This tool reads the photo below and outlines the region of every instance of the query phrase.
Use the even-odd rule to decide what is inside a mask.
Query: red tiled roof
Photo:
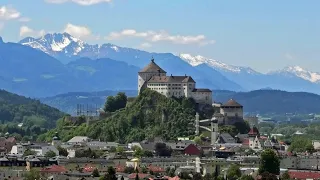
[[[40,170],[40,172],[49,173],[53,173],[53,172],[57,173],[61,173],[69,171],[63,166],[55,165],[54,165],[47,167]]]
[[[93,165],[91,164],[86,164],[83,168],[84,172],[91,172],[95,169],[97,168]]]
[[[166,171],[162,168],[157,166],[153,166],[151,165],[148,167],[149,171],[158,172],[164,172]]]
[[[302,179],[318,179],[320,178],[320,174],[319,172],[305,171],[290,171],[288,172],[291,178]]]
[[[249,135],[259,135],[259,129],[258,131],[257,126],[256,128],[255,126],[251,128],[248,134]]]
[[[138,175],[139,179],[143,179],[149,176],[149,174],[138,173]],[[133,173],[129,175],[128,174],[128,178],[131,179],[135,179],[137,173]]]
[[[167,180],[179,180],[181,179],[177,176],[173,177],[165,176],[164,177],[169,179]]]

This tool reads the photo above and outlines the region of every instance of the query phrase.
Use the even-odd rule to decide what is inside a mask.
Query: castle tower
[[[150,63],[141,70],[138,73],[138,94],[139,94],[141,90],[145,89],[147,87],[146,83],[151,77],[156,76],[166,76],[166,71],[165,71],[159,66],[155,63],[153,58],[152,58]]]
[[[214,117],[211,119],[211,145],[214,145],[217,139],[218,133],[219,133],[218,126],[218,119]]]

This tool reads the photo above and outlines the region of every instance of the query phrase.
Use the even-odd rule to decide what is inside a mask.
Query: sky
[[[266,1],[250,0],[173,0],[33,0],[0,0],[0,36],[7,42],[17,42],[27,36],[39,37],[46,33],[61,32],[67,32],[74,36],[92,44],[112,43],[121,46],[140,49],[152,52],[188,53],[194,55],[200,55],[234,65],[241,66],[248,66],[260,72],[266,72],[283,68],[287,66],[298,66],[313,71],[320,72],[320,10],[319,12],[320,1],[316,0],[303,1],[299,0],[270,0]]]

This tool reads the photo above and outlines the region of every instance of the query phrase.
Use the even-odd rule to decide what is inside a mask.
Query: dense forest
[[[45,130],[54,127],[58,119],[65,115],[57,109],[41,103],[40,101],[20,96],[0,89],[0,132],[4,134],[7,133],[15,135],[19,139],[25,136],[27,138],[31,136],[36,136],[47,131]],[[22,127],[17,125],[23,123]]]

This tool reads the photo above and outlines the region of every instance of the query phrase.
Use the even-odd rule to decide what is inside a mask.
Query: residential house
[[[16,144],[16,139],[13,137],[6,138],[4,137],[0,137],[0,155],[3,156],[11,151],[12,147],[12,146]]]

